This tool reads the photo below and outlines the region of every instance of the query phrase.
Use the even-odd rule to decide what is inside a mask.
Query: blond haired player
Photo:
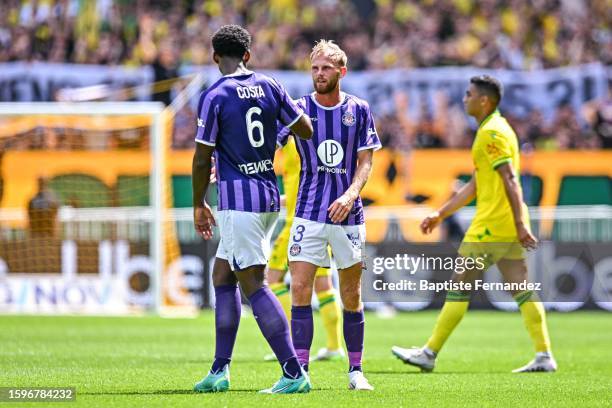
[[[284,159],[283,176],[284,195],[287,214],[284,227],[275,241],[268,265],[267,279],[270,288],[278,298],[290,322],[291,316],[291,298],[289,289],[283,280],[288,269],[287,253],[291,227],[294,218],[299,184],[300,166],[300,161],[294,140],[290,138],[282,149]],[[340,309],[333,286],[330,268],[318,268],[315,275],[314,289],[319,303],[319,309],[326,334],[326,347],[319,350],[316,356],[311,360],[337,360],[344,359],[345,355],[340,343],[341,330]],[[266,360],[275,361],[275,356],[271,354],[265,357]]]
[[[537,246],[537,240],[530,231],[527,206],[523,203],[522,192],[519,180],[520,170],[518,141],[514,131],[497,109],[502,95],[502,85],[494,78],[485,75],[471,78],[464,100],[466,112],[477,120],[479,125],[472,148],[472,154],[475,170],[472,179],[452,198],[437,211],[425,218],[421,225],[422,232],[428,234],[448,216],[477,198],[476,213],[459,250],[459,254],[465,257],[486,256],[487,266],[496,263],[506,282],[517,283],[526,281],[528,274],[523,248],[532,249]],[[437,355],[468,309],[470,293],[462,291],[449,291],[431,336],[423,348],[406,349],[394,346],[392,353],[406,363],[419,367],[424,371],[433,371]],[[558,368],[552,355],[544,308],[542,304],[531,291],[511,292],[519,307],[536,352],[535,359],[513,372],[551,372]],[[473,270],[460,274],[454,273],[453,281],[472,282],[485,270]]]
[[[349,390],[373,390],[363,373],[362,361],[365,327],[365,319],[361,297],[361,279],[365,232],[363,205],[359,195],[371,173],[373,152],[381,147],[368,102],[340,90],[340,83],[347,71],[347,56],[333,41],[320,40],[314,47],[310,57],[314,92],[301,98],[297,102],[313,122],[314,134],[311,142],[305,143],[294,137],[299,155],[301,167],[295,215],[291,228],[288,255],[291,277],[292,317],[291,322],[292,340],[301,364],[307,370],[314,329],[311,302],[316,272],[319,267],[330,268],[329,245],[333,254],[339,277],[339,289],[343,307],[343,332],[349,360]],[[279,141],[282,145],[291,133],[286,127],[279,135]]]

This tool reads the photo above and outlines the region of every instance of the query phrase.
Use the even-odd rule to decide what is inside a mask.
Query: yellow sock
[[[340,317],[340,307],[336,299],[334,289],[316,294],[319,302],[319,308],[326,334],[327,344],[326,346],[328,350],[336,350],[340,349],[340,339],[341,331],[339,315]]]
[[[536,299],[532,299],[532,291],[524,291],[514,296],[515,301],[518,303],[525,325],[534,344],[536,352],[550,352],[551,345],[547,327],[545,311],[544,307],[540,301]]]
[[[427,347],[437,353],[439,352],[446,341],[461,320],[468,308],[470,295],[469,294],[465,295],[460,292],[450,291],[447,295],[446,300],[436,322],[433,332],[426,344]]]
[[[284,282],[275,283],[270,285],[270,290],[275,294],[278,299],[290,324],[291,318],[291,298],[289,289]]]

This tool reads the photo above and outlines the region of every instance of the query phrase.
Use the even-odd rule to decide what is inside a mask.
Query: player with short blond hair
[[[313,121],[314,134],[310,141],[296,140],[301,166],[297,204],[289,242],[289,266],[291,274],[292,313],[291,326],[293,343],[300,362],[307,370],[313,335],[313,318],[311,304],[314,280],[317,267],[330,267],[329,244],[338,270],[340,294],[343,306],[343,332],[349,359],[349,390],[373,390],[362,371],[362,359],[365,323],[361,294],[361,279],[365,234],[363,207],[359,194],[371,174],[373,151],[382,148],[369,106],[364,100],[340,91],[340,82],[347,72],[345,53],[332,41],[322,40],[315,45],[311,54],[311,72],[315,92],[298,100],[298,104]],[[279,136],[289,137],[290,131],[285,128]]]

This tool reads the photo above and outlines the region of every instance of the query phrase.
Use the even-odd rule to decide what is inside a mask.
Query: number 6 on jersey
[[[252,116],[255,114],[260,115],[262,112],[261,108],[257,107],[251,107],[246,114],[246,118],[247,132],[249,140],[252,146],[256,148],[261,147],[264,143],[264,132],[263,123],[258,120],[252,120]],[[258,140],[255,139],[253,131],[256,127],[259,130],[260,136]]]

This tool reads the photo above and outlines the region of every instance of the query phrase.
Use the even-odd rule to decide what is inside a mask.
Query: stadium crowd
[[[308,62],[306,58],[314,40],[323,37],[336,39],[347,51],[351,70],[380,69],[396,67],[425,67],[439,65],[473,65],[492,68],[528,69],[569,65],[597,61],[612,64],[612,49],[608,0],[434,0],[412,1],[385,0],[108,0],[4,0],[0,16],[0,61],[29,60],[98,64],[150,64],[165,50],[176,51],[176,60],[182,64],[211,64],[210,35],[223,23],[245,24],[255,37],[253,66],[257,68],[304,69]]]
[[[563,66],[599,61],[607,65],[612,64],[612,38],[607,0],[434,0],[412,1],[385,0],[163,0],[4,0],[0,13],[0,61],[40,61],[100,64],[152,65],[157,80],[175,77],[181,65],[211,65],[210,36],[220,25],[230,23],[244,24],[254,35],[252,64],[254,68],[300,70],[307,69],[309,52],[313,42],[322,37],[335,39],[347,51],[350,69],[355,70],[461,65],[492,68],[531,69]],[[531,112],[530,120],[510,118],[524,144],[543,149],[595,148],[612,146],[612,118],[610,96],[605,101],[588,102],[580,113],[561,105],[552,121],[545,121],[538,111]],[[415,119],[404,115],[406,104],[410,103],[405,95],[396,95],[396,113],[377,119],[384,144],[401,150],[432,147],[466,147],[470,145],[473,129],[459,107],[451,105],[439,94],[434,113],[423,112]],[[187,107],[177,118],[173,145],[177,148],[192,148],[193,112]],[[160,97],[167,103],[171,93],[166,93]]]

